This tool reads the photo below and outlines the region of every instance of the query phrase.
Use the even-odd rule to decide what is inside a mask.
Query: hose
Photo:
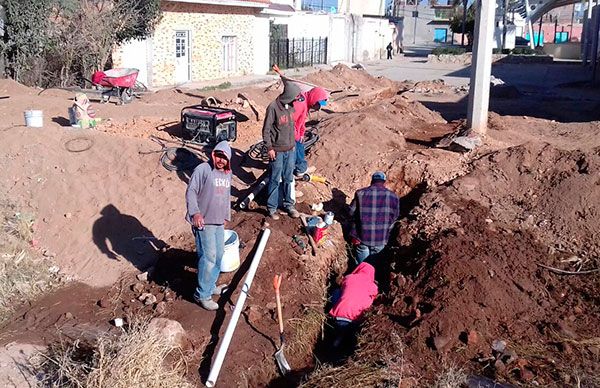
[[[162,166],[169,171],[191,171],[202,162],[195,153],[186,148],[180,147],[169,147],[164,149],[164,151],[160,159]]]
[[[268,152],[267,148],[263,140],[257,143],[252,145],[247,152],[248,157],[254,160],[261,161],[269,162]],[[316,128],[312,127],[306,131],[304,136],[303,143],[307,153],[313,145],[317,143],[321,139],[317,132]]]

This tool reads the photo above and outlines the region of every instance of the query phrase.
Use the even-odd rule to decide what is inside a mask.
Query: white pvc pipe
[[[244,305],[254,277],[261,259],[263,253],[270,235],[270,229],[265,229],[262,234],[260,241],[247,274],[232,315],[224,335],[223,340],[220,345],[215,359],[210,371],[206,384],[206,386],[210,388],[214,387],[227,351]]]

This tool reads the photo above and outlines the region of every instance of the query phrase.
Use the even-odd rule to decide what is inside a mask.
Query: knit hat
[[[386,177],[385,173],[380,171],[376,171],[376,172],[372,174],[372,176],[371,180],[374,181],[386,181]]]

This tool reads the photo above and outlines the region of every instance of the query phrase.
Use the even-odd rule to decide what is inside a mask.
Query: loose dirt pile
[[[332,90],[351,90],[372,91],[396,86],[395,82],[382,77],[375,77],[362,70],[353,69],[341,64],[337,64],[332,70],[328,71],[321,70],[310,74],[304,77],[305,80],[319,86]]]
[[[597,151],[563,151],[544,144],[528,144],[492,153],[472,164],[472,172],[426,194],[400,228],[399,245],[393,256],[394,271],[391,292],[374,311],[362,329],[360,353],[366,363],[378,360],[389,368],[402,366],[405,379],[420,386],[426,381],[432,382],[450,365],[461,367],[473,373],[517,384],[533,384],[545,386],[568,386],[580,379],[590,386],[598,383],[600,346],[598,317],[600,313],[598,274],[562,276],[549,271],[538,264],[576,271],[580,262],[584,269],[598,268],[598,234],[600,223],[589,215],[596,214],[600,205],[598,179],[600,156]],[[402,360],[382,359],[382,354],[397,354],[397,335],[402,339]]]
[[[331,179],[337,188],[348,193],[356,189],[359,185],[367,183],[371,173],[377,170],[387,171],[401,156],[406,147],[405,133],[414,133],[437,124],[446,124],[442,117],[430,111],[418,102],[411,102],[399,96],[392,98],[378,98],[368,104],[364,101],[357,101],[355,106],[342,114],[336,114],[326,118],[320,126],[319,131],[323,140],[315,148],[311,155],[310,160],[320,171],[327,172],[327,177]]]

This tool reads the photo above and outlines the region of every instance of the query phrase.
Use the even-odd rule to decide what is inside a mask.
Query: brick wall
[[[251,8],[216,6],[210,5],[177,3],[164,3],[162,19],[157,28],[152,38],[151,69],[151,77],[153,86],[174,85],[176,81],[175,31],[190,31],[191,55],[191,81],[199,81],[251,74],[253,70],[254,59],[253,55],[253,31],[255,15],[259,10]],[[226,73],[223,69],[223,51],[222,36],[235,36],[237,64],[235,71]],[[268,39],[268,35],[263,38]]]

